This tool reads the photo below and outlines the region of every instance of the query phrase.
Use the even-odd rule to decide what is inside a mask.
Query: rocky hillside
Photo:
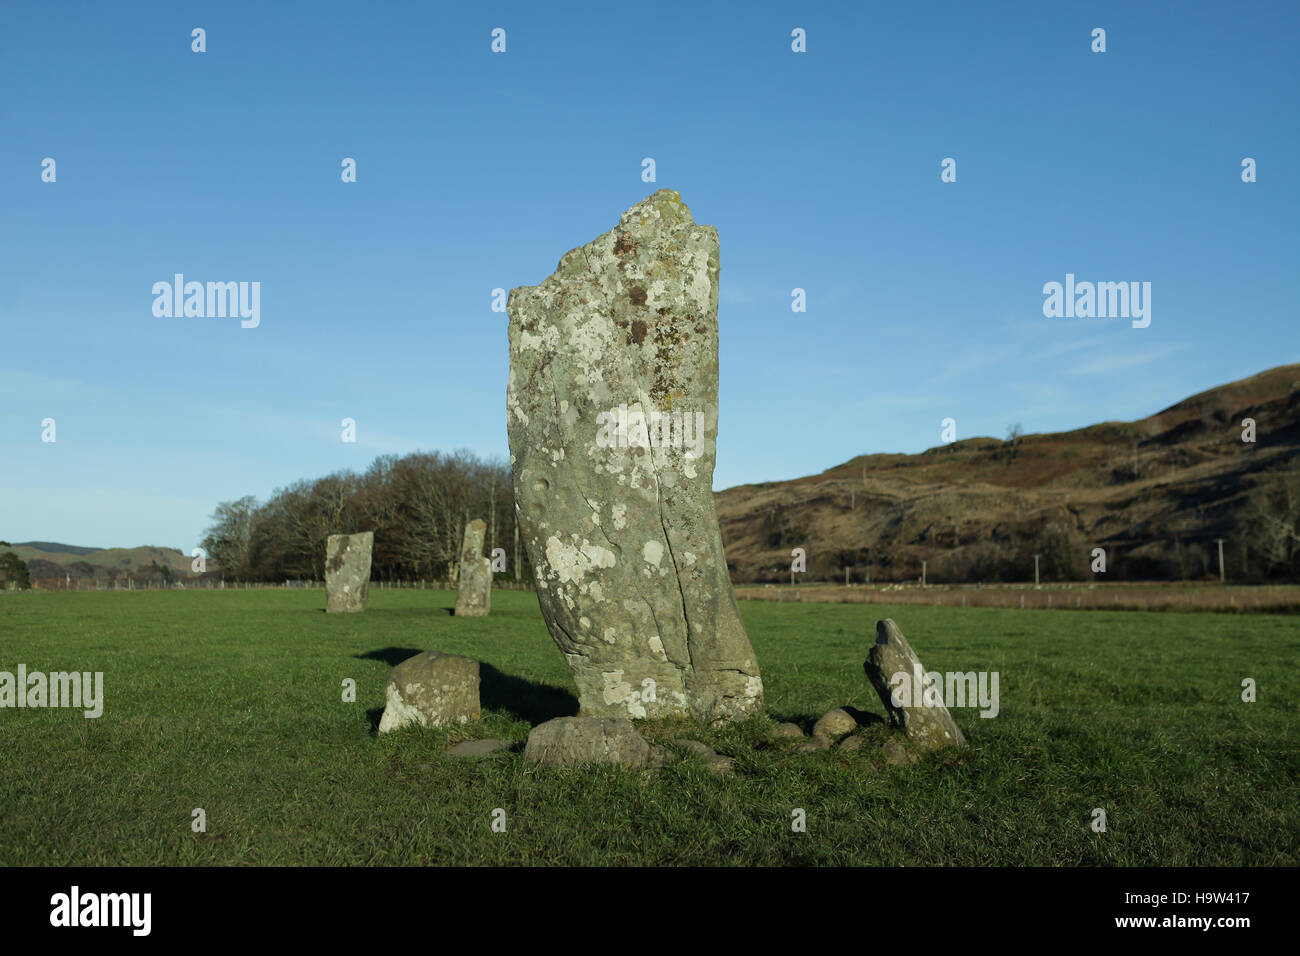
[[[846,566],[854,580],[902,580],[920,577],[924,559],[928,581],[1033,580],[1033,554],[1040,553],[1043,580],[1091,579],[1092,548],[1105,548],[1108,579],[1217,579],[1217,537],[1225,538],[1225,563],[1233,579],[1296,579],[1300,571],[1300,365],[1287,365],[1200,393],[1145,419],[1128,423],[1108,422],[1069,432],[1025,435],[1013,441],[978,437],[911,454],[864,455],[812,477],[731,488],[716,495],[728,560],[735,582],[789,581],[792,548],[807,550],[807,579],[843,580]],[[1242,442],[1244,418],[1256,422],[1256,442]]]

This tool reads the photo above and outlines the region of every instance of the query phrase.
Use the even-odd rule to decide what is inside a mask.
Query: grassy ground
[[[875,751],[795,754],[762,745],[772,722],[763,717],[719,733],[691,732],[737,760],[734,778],[717,777],[692,758],[650,775],[597,767],[563,771],[528,769],[518,753],[504,752],[474,764],[442,755],[450,741],[487,735],[523,741],[532,723],[577,711],[567,668],[548,636],[531,593],[495,592],[490,618],[454,619],[450,591],[374,591],[366,614],[326,616],[322,591],[0,594],[0,669],[104,671],[106,705],[99,720],[66,710],[0,710],[0,864],[1119,864],[1297,864],[1300,860],[1300,750],[1297,746],[1300,632],[1294,617],[1042,611],[743,602],[741,608],[763,669],[771,718],[806,722],[840,704],[883,713],[860,668],[878,617],[895,617],[929,669],[999,671],[1002,710],[994,720],[954,711],[973,748],[962,760],[939,754],[909,768],[884,767]],[[425,648],[467,654],[484,662],[482,725],[374,737],[388,667]],[[680,737],[683,726],[649,725],[647,737]],[[1258,681],[1258,703],[1240,701],[1242,678]],[[191,832],[191,811],[206,810],[207,834]],[[1106,809],[1107,833],[1088,827],[1096,807]],[[343,679],[356,679],[357,703],[342,702]],[[806,811],[807,833],[791,832],[793,809]],[[506,832],[490,828],[495,808],[505,810]]]

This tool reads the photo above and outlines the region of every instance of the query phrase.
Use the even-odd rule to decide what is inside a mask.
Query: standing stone
[[[464,723],[480,718],[480,670],[478,661],[462,656],[437,652],[425,652],[406,659],[390,671],[385,690],[386,705],[378,729],[382,734],[410,725],[433,727]]]
[[[455,616],[484,616],[489,613],[492,578],[491,561],[482,555],[486,526],[484,520],[476,519],[466,525],[459,562],[458,589]]]
[[[555,273],[539,286],[514,288],[508,302],[510,359],[507,412],[515,505],[546,624],[573,671],[583,715],[638,718],[688,714],[712,723],[739,718],[762,709],[762,685],[758,665],[735,603],[712,496],[718,414],[718,238],[714,227],[697,225],[675,191],[661,190],[628,210],[612,231],[563,255]]]
[[[365,609],[368,595],[374,535],[372,531],[348,535],[330,535],[327,540],[327,552],[325,570],[327,597],[327,612],[359,612]]]
[[[942,700],[942,677],[928,676],[907,640],[892,619],[878,621],[876,642],[871,648],[864,667],[869,679],[890,715],[892,724],[903,729],[910,740],[925,747],[966,746],[967,742]]]

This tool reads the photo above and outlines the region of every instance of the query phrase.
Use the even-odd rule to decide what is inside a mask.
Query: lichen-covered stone
[[[893,724],[902,729],[913,743],[930,748],[949,746],[965,747],[968,743],[941,699],[942,686],[936,687],[924,677],[926,673],[915,652],[894,621],[887,619],[878,622],[876,641],[870,650],[863,668],[889,714]],[[910,686],[896,693],[905,679]],[[921,693],[915,693],[911,687],[921,687]]]
[[[327,612],[362,612],[366,606],[371,567],[374,535],[371,531],[362,533],[334,535],[328,536],[325,569],[327,600]]]
[[[637,731],[629,719],[578,717],[555,718],[533,728],[528,737],[523,757],[527,763],[546,766],[571,767],[589,763],[611,763],[631,769],[643,769],[660,762],[652,752],[652,747]]]
[[[773,734],[775,737],[785,739],[802,739],[805,735],[803,731],[797,724],[786,722],[778,725]]]
[[[486,528],[485,522],[479,518],[467,523],[459,560],[458,590],[454,616],[484,616],[489,613],[492,581],[491,560],[482,555]]]
[[[696,225],[677,193],[663,189],[629,209],[612,231],[564,255],[554,274],[538,286],[515,288],[508,301],[510,359],[507,411],[515,501],[544,619],[573,672],[583,715],[641,718],[688,714],[711,723],[740,718],[762,708],[762,684],[758,664],[735,604],[713,500],[718,378],[718,238],[714,227]]]
[[[480,683],[479,662],[467,657],[436,652],[425,652],[407,659],[390,671],[386,687],[386,704],[378,730],[385,733],[410,725],[433,727],[463,723],[480,718],[479,687]]]

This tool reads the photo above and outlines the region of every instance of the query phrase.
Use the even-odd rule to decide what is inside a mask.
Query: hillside
[[[12,549],[28,566],[32,579],[62,578],[66,575],[75,580],[91,578],[109,578],[117,576],[136,575],[156,565],[168,569],[173,577],[192,577],[191,559],[175,548],[146,547],[97,549],[49,542],[25,542],[13,544]]]
[[[1283,366],[1197,394],[1141,421],[1103,423],[1069,432],[1026,435],[1014,441],[975,437],[912,455],[878,454],[857,457],[816,476],[730,488],[715,496],[728,558],[735,581],[789,581],[791,548],[804,547],[808,557],[807,579],[843,580],[846,566],[854,580],[901,580],[919,577],[924,559],[928,581],[1033,580],[1033,553],[1041,553],[1043,580],[1090,578],[1091,549],[1104,547],[1110,579],[1217,577],[1217,537],[1225,538],[1225,563],[1234,579],[1295,576],[1300,548],[1300,366]],[[1255,419],[1258,440],[1243,443],[1241,421]]]

